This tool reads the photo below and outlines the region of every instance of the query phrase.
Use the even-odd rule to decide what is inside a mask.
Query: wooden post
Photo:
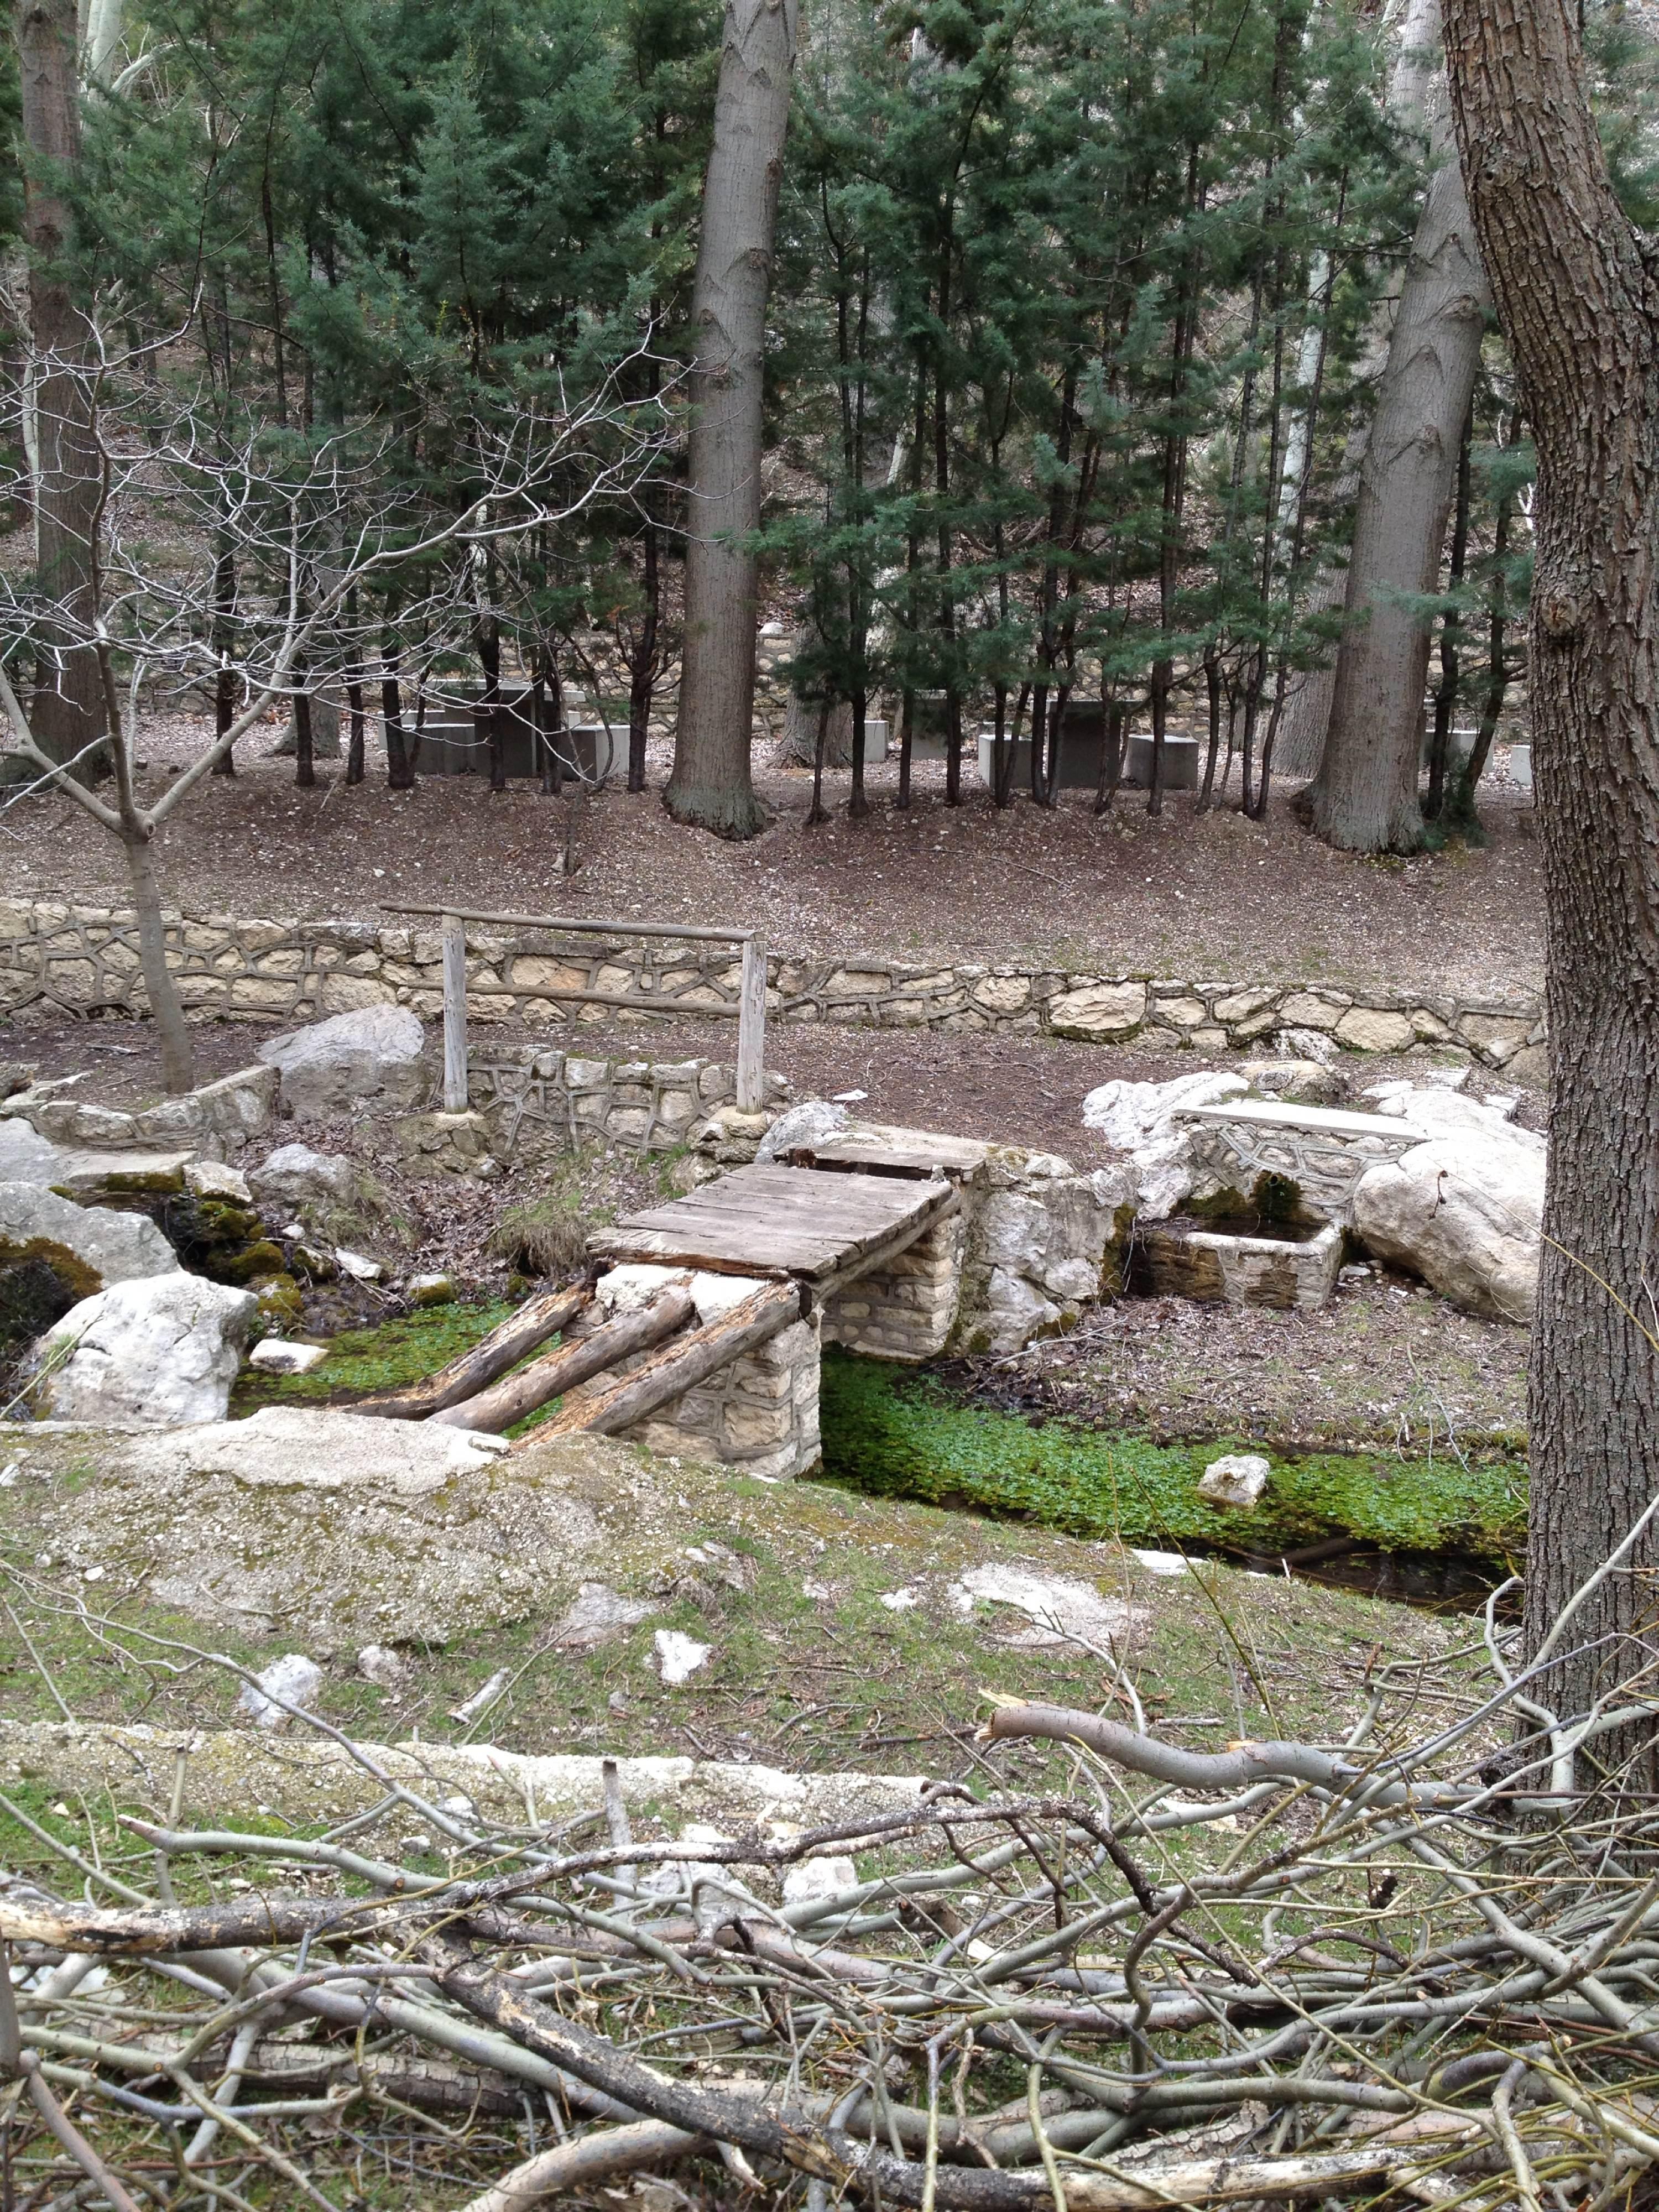
[[[744,1114],[759,1113],[763,1103],[763,1067],[768,964],[765,939],[752,933],[743,943],[737,1066],[737,1107]]]
[[[468,1105],[468,1061],[466,1015],[466,953],[465,926],[459,916],[446,912],[442,920],[444,1011],[444,1067],[442,1103],[445,1113],[463,1113]]]

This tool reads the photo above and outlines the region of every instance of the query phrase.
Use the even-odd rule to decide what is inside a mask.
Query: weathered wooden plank
[[[465,933],[462,919],[452,910],[442,916],[443,1024],[444,1070],[442,1092],[443,1110],[450,1114],[465,1112],[468,1103],[468,1075]]]
[[[615,1435],[696,1386],[719,1368],[757,1348],[800,1317],[800,1294],[793,1285],[768,1285],[712,1322],[673,1340],[632,1374],[586,1398],[576,1397],[561,1407],[557,1413],[520,1441],[516,1449],[533,1443],[538,1437],[581,1431]]]
[[[990,1148],[986,1143],[935,1133],[870,1125],[832,1136],[788,1155],[792,1161],[814,1167],[927,1176],[934,1168],[948,1176],[969,1176],[983,1164]]]
[[[566,1345],[502,1378],[487,1389],[431,1417],[434,1424],[497,1434],[580,1382],[615,1366],[635,1353],[653,1347],[681,1329],[696,1312],[688,1288],[672,1284],[645,1306],[619,1315],[580,1340]]]
[[[951,1184],[850,1174],[829,1175],[765,1165],[743,1169],[677,1201],[640,1211],[590,1239],[589,1251],[609,1261],[647,1260],[734,1273],[792,1273],[812,1281],[840,1270],[866,1251],[898,1241],[895,1249],[921,1233],[953,1196]]]
[[[743,945],[740,992],[741,1007],[736,1074],[736,1103],[740,1113],[758,1114],[763,1104],[763,1067],[768,964],[764,939],[751,937]]]

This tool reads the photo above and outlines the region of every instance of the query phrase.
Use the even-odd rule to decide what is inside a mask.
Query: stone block
[[[230,982],[229,1003],[233,1008],[274,1012],[286,1011],[292,1007],[295,994],[292,984],[243,975]]]
[[[323,1012],[328,1015],[360,1011],[373,1006],[394,1003],[396,992],[386,983],[366,975],[356,976],[336,973],[325,977],[317,999]]]
[[[1146,993],[1144,982],[1094,982],[1054,997],[1048,1004],[1048,1024],[1057,1036],[1088,1042],[1128,1036],[1141,1025],[1146,1015]]]
[[[1274,1006],[1279,994],[1272,989],[1256,988],[1234,992],[1216,1000],[1211,1010],[1212,1018],[1232,1028],[1239,1027],[1257,1015]]]
[[[1504,1061],[1503,1072],[1506,1079],[1525,1088],[1547,1089],[1550,1079],[1550,1064],[1547,1045],[1542,1044],[1526,1045]]]
[[[1334,1030],[1337,1042],[1349,1050],[1372,1053],[1401,1052],[1416,1042],[1416,1032],[1411,1019],[1402,1013],[1372,1007],[1353,1006],[1338,1020]]]
[[[1280,1026],[1308,1028],[1328,1032],[1334,1031],[1351,1000],[1346,994],[1305,991],[1291,994],[1282,1001],[1278,1010]]]
[[[1462,1017],[1458,1028],[1462,1036],[1489,1065],[1503,1066],[1527,1042],[1530,1024],[1525,1018],[1469,1012]]]
[[[971,994],[972,1003],[990,1012],[1002,1014],[1021,1012],[1030,1004],[1031,992],[1030,980],[1028,976],[1016,975],[992,975],[974,984]]]
[[[87,958],[54,957],[46,963],[46,979],[48,989],[59,999],[85,1000],[92,996],[97,982],[97,970],[94,963]]]

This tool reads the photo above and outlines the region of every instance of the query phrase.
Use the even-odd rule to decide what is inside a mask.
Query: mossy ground
[[[513,1310],[510,1300],[456,1301],[420,1310],[370,1327],[339,1334],[328,1340],[326,1359],[304,1375],[280,1376],[244,1367],[231,1401],[233,1418],[270,1404],[327,1404],[393,1389],[420,1380],[471,1348]]]
[[[1409,1460],[1377,1455],[1269,1453],[1273,1472],[1264,1498],[1249,1515],[1208,1504],[1196,1492],[1204,1468],[1224,1450],[1262,1449],[1246,1437],[1222,1437],[1202,1444],[1163,1445],[1133,1434],[1101,1432],[1058,1418],[1040,1422],[956,1401],[937,1381],[826,1350],[821,1411],[826,1474],[867,1492],[958,1504],[1138,1545],[1187,1544],[1248,1554],[1292,1552],[1342,1536],[1387,1552],[1467,1554],[1497,1575],[1507,1574],[1525,1542],[1525,1467],[1514,1458],[1479,1464],[1450,1455]]]

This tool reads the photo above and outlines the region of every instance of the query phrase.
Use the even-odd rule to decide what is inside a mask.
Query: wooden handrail
[[[380,902],[382,912],[442,916],[453,915],[464,921],[599,934],[631,934],[635,936],[743,944],[753,938],[754,930],[735,930],[691,925],[672,925],[629,921],[550,917],[470,910],[451,905],[406,904]]]
[[[455,907],[380,902],[382,912],[439,916],[441,920],[444,1027],[443,1109],[447,1114],[465,1111],[468,1103],[465,926],[468,921],[534,929],[726,943],[742,948],[738,1005],[713,1008],[642,995],[634,998],[601,991],[540,994],[563,1001],[605,1004],[643,1012],[684,1014],[686,1018],[736,1014],[738,1021],[736,1086],[738,1109],[750,1114],[760,1112],[763,1101],[763,1060],[768,964],[764,940],[753,930],[731,931],[703,927],[531,916],[465,909]]]

